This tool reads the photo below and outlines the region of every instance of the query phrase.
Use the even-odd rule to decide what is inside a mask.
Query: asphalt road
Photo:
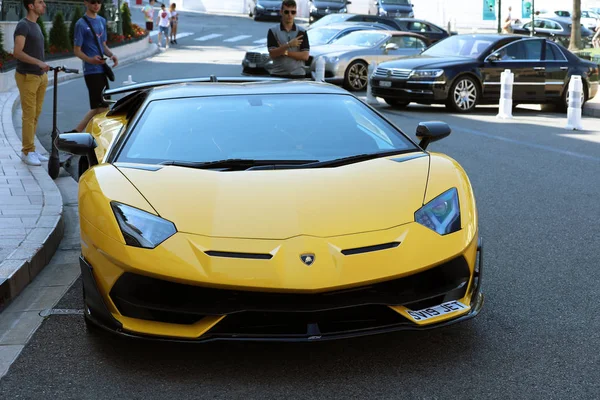
[[[406,332],[332,342],[301,344],[260,344],[216,343],[201,345],[162,344],[133,341],[105,335],[88,335],[80,315],[57,315],[47,318],[0,384],[1,398],[33,398],[88,399],[118,397],[130,399],[199,398],[372,398],[443,399],[455,398],[592,399],[600,393],[599,365],[600,321],[596,299],[600,297],[599,244],[600,121],[585,118],[583,133],[564,130],[565,116],[518,108],[512,121],[497,120],[495,108],[483,108],[468,116],[449,115],[442,107],[412,106],[401,112],[384,112],[402,129],[412,136],[419,121],[444,120],[454,129],[449,138],[431,145],[429,149],[449,154],[465,167],[475,190],[485,251],[483,287],[487,298],[481,315],[461,325],[425,332]],[[179,41],[180,45],[152,59],[116,71],[119,83],[131,74],[136,81],[179,76],[196,76],[216,71],[220,74],[240,74],[240,65],[226,61],[243,50],[243,46],[216,40],[198,43],[192,35]],[[259,35],[269,25],[242,18],[195,16],[186,18],[185,31],[199,25],[202,35],[223,33],[217,25],[236,26],[228,35]],[[70,129],[85,111],[83,81],[77,80],[60,87],[61,125]],[[79,281],[55,307],[61,309],[82,309]],[[47,109],[40,125],[49,127]]]

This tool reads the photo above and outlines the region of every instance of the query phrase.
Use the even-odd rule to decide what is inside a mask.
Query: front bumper
[[[179,285],[173,293],[180,292],[179,298],[172,301],[176,303],[187,296],[189,301],[177,307],[189,316],[202,304],[202,313],[211,314],[205,317],[207,330],[197,338],[168,337],[159,333],[151,335],[125,329],[109,310],[101,294],[94,276],[93,267],[81,256],[80,263],[84,287],[85,317],[89,322],[116,334],[133,338],[180,342],[241,341],[306,342],[347,338],[406,330],[424,330],[446,326],[473,318],[480,312],[484,301],[481,284],[483,265],[483,248],[481,238],[476,244],[475,265],[466,283],[453,288],[447,285],[441,294],[425,290],[415,297],[415,280],[395,280],[352,289],[304,296],[302,301],[293,301],[299,295],[274,293],[236,292],[217,289],[190,288],[195,294],[208,290],[207,297],[211,300],[203,303],[193,296],[185,293],[184,285]],[[448,302],[455,299],[465,300],[469,308],[466,312],[454,312],[451,317],[425,324],[413,321],[406,315],[409,310],[430,310],[435,305]],[[433,268],[424,272],[429,274],[426,280],[419,280],[420,289],[432,288],[441,275],[447,277],[450,270],[446,269],[436,275]],[[119,299],[117,303],[125,313],[145,312],[139,309],[140,302]],[[380,303],[391,302],[392,297],[412,307],[385,305]],[[152,302],[151,286],[147,286],[139,293],[146,293],[146,303]],[[168,309],[169,305],[154,306],[159,313]],[[460,275],[460,263],[453,265],[456,276]],[[164,325],[176,325],[168,322],[160,322]],[[153,278],[143,277],[147,283]],[[113,288],[112,293],[123,289]],[[166,285],[178,285],[169,281]],[[441,265],[451,264],[455,259]],[[381,292],[388,299],[384,301]],[[251,326],[241,327],[250,322]],[[227,314],[217,315],[219,311]]]
[[[279,9],[267,9],[255,8],[255,12],[254,15],[256,19],[262,18],[265,19],[280,19],[281,17],[281,13]]]
[[[268,54],[259,53],[255,52],[247,52],[243,60],[242,61],[243,73],[252,75],[257,74],[268,74],[273,67],[273,63]]]
[[[371,77],[370,82],[372,94],[377,97],[399,100],[410,102],[425,103],[430,103],[445,102],[448,95],[448,84],[444,81],[422,81],[412,80],[384,79],[376,77]],[[382,82],[391,82],[391,86],[382,86]]]

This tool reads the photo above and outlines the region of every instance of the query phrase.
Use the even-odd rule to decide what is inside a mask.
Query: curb
[[[64,234],[63,203],[62,196],[56,184],[49,176],[47,170],[47,164],[43,164],[41,168],[28,168],[31,175],[41,190],[43,197],[43,204],[34,228],[26,235],[24,239],[5,260],[0,260],[0,312],[8,306],[46,266],[51,260],[59,246]],[[2,107],[1,117],[2,115],[3,135],[8,143],[18,157],[21,149],[21,142],[14,128],[12,116],[19,103],[19,93],[17,89],[12,89]],[[159,52],[157,44],[151,44],[148,50],[142,53],[135,54],[120,61],[117,69],[121,67],[151,56]],[[58,82],[84,77],[83,74],[64,74],[58,77]],[[36,136],[36,148],[43,149]],[[49,87],[55,79],[49,76]]]
[[[593,107],[586,104],[583,109],[582,111],[582,115],[591,117],[600,118],[600,107]]]

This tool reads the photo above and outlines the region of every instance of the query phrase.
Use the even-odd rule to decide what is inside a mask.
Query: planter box
[[[118,57],[120,62],[145,52],[151,45],[148,40],[147,36],[142,39],[130,42],[129,43],[117,46],[108,45]],[[78,58],[71,55],[65,58],[62,54],[54,57],[48,56],[46,62],[51,66],[63,66],[80,70],[80,76],[82,76],[82,61]],[[16,87],[15,74],[15,69],[13,69],[0,73],[0,92],[4,92],[9,91]],[[49,84],[53,80],[49,74]]]

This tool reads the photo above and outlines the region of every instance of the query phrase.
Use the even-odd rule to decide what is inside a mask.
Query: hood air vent
[[[394,248],[399,246],[401,242],[391,242],[383,244],[376,245],[342,250],[342,254],[347,255],[353,255],[377,251]]]
[[[250,259],[272,259],[272,254],[248,253],[233,252],[215,251],[206,251],[205,253],[210,256],[213,257],[235,258]]]

